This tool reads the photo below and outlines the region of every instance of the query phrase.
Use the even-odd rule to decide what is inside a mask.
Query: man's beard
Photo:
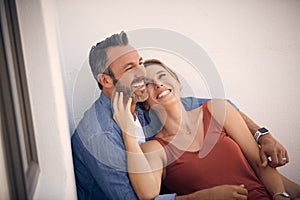
[[[140,90],[138,95],[136,92],[132,93],[131,97],[133,98],[133,101],[138,102],[143,102],[147,100],[149,95],[148,94],[147,89],[144,89],[146,90],[140,92]]]
[[[148,94],[147,89],[140,91],[137,88],[136,90],[130,86],[127,86],[123,85],[119,82],[118,81],[115,85],[115,92],[123,92],[124,102],[127,102],[130,97],[132,98],[132,102],[143,102],[147,100],[148,98]]]

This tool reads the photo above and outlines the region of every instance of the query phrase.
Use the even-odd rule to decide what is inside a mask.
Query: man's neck
[[[133,115],[134,119],[134,121],[135,119],[136,121],[135,116],[136,102],[132,101],[130,111],[131,109],[131,114]]]
[[[112,100],[113,94],[112,96],[113,92],[111,90],[107,89],[104,89],[103,87],[102,93],[104,93],[112,102]]]

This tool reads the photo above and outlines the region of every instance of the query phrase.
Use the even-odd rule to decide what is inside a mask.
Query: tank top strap
[[[150,140],[156,140],[157,141],[164,147],[170,143],[160,138],[155,136],[156,137],[154,137]]]
[[[211,118],[211,114],[209,110],[208,111],[208,107],[207,103],[209,102],[203,102],[202,106],[203,114],[204,119],[210,119]]]
[[[211,119],[211,115],[209,111],[207,106],[207,102],[203,102],[202,106],[203,116],[204,132],[204,137],[206,137],[210,123]]]
[[[206,136],[208,132],[216,132],[224,134],[225,132],[225,130],[222,125],[220,125],[217,121],[212,115],[208,108],[207,102],[204,102],[202,105],[203,114],[204,132],[204,137]]]

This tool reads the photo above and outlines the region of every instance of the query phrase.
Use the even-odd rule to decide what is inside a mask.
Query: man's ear
[[[104,74],[98,74],[97,78],[99,83],[104,87],[106,88],[110,88],[113,87],[113,82],[112,78],[108,75]]]

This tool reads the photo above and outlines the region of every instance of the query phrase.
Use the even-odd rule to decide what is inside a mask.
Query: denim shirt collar
[[[113,112],[112,102],[110,98],[109,100],[109,97],[102,92],[101,93],[99,99],[97,101],[95,107],[96,105],[96,109],[99,109],[100,104],[99,103],[103,104],[105,107],[110,107]]]

